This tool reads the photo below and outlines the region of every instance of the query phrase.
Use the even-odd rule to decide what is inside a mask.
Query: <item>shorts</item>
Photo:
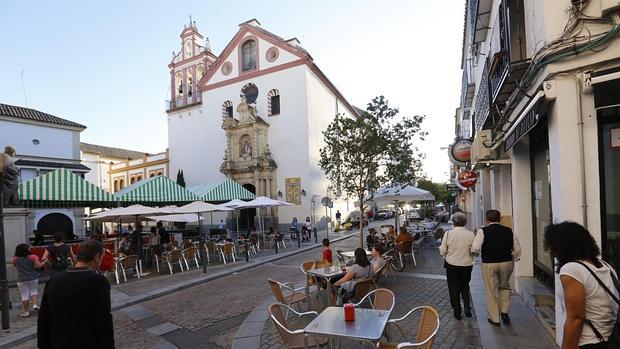
[[[31,281],[17,282],[17,285],[21,295],[21,300],[24,301],[30,300],[31,296],[35,296],[38,295],[38,288],[39,284],[38,279],[36,279]]]

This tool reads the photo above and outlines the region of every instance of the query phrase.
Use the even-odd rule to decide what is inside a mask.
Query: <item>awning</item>
[[[117,199],[110,193],[89,182],[67,169],[58,169],[56,170],[24,182],[20,183],[19,188],[19,196],[24,206],[29,207],[110,207],[115,206]]]
[[[192,202],[200,199],[198,196],[164,176],[154,176],[156,177],[147,178],[137,182],[115,193],[114,196],[124,203],[138,203],[148,205],[160,204],[183,203]]]
[[[200,197],[203,200],[209,202],[226,202],[234,199],[247,200],[251,200],[255,198],[255,195],[250,192],[237,182],[230,178],[227,178],[221,182],[205,184],[188,188],[188,190]]]

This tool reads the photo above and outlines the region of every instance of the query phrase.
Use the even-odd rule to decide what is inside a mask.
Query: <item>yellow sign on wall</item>
[[[301,205],[301,177],[294,177],[292,178],[285,178],[286,196],[286,201],[293,204],[297,205]]]

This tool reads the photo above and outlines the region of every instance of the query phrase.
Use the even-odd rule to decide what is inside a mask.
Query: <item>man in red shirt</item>
[[[322,240],[323,249],[322,252],[322,260],[330,263],[331,265],[332,261],[332,251],[329,247],[329,240],[326,238]]]

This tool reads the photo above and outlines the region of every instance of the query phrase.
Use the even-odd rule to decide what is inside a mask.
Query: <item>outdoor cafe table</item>
[[[346,274],[346,272],[337,267],[338,266],[331,266],[323,267],[319,268],[306,270],[306,273],[315,277],[322,278],[326,280],[326,284],[329,288],[330,284],[330,279],[334,277],[340,276]],[[331,298],[328,294],[328,304],[331,303]]]
[[[343,338],[354,339],[368,342],[373,344],[373,347],[381,338],[390,316],[390,311],[361,308],[355,308],[355,321],[344,321],[344,308],[340,307],[328,307],[308,324],[304,329],[304,348],[308,348],[308,336],[325,336],[331,338]]]
[[[347,252],[342,252],[340,253],[341,255],[350,259],[354,259],[355,258],[355,254],[354,251],[345,251]],[[365,250],[367,256],[371,256],[371,251]]]

